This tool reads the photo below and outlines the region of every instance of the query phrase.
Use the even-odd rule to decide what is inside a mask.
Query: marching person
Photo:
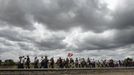
[[[70,63],[68,64],[70,64],[70,68],[74,68],[74,61],[71,57],[70,59]]]
[[[66,58],[65,63],[65,68],[69,68],[69,60],[70,59]]]
[[[44,64],[44,60],[43,56],[41,57],[40,68],[43,68]]]
[[[30,68],[30,60],[29,56],[27,56],[26,61],[26,68]]]
[[[34,59],[34,68],[38,68],[39,60],[36,56]]]
[[[63,68],[62,64],[63,66],[62,61],[61,57],[60,56],[58,60],[57,59],[57,64],[59,68]]]
[[[75,63],[75,67],[78,68],[79,67],[79,63],[78,58],[76,58]]]
[[[46,55],[43,63],[44,63],[44,68],[48,68],[48,63],[49,61]]]
[[[54,58],[51,58],[50,61],[50,68],[54,68]]]
[[[23,61],[22,60],[22,56],[19,57],[18,68],[24,68]]]

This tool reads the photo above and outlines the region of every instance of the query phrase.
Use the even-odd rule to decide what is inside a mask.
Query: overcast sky
[[[72,52],[74,55],[74,57],[86,57],[100,59],[111,58],[118,59],[122,59],[126,57],[134,57],[134,0],[0,0],[0,59],[4,60],[5,59],[12,59],[17,60],[19,56],[25,55],[29,55],[31,57],[38,56],[38,57],[47,55],[47,56],[56,58],[61,56],[63,58],[67,57],[67,52]]]

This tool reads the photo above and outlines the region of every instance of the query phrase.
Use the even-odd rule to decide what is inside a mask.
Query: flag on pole
[[[73,55],[73,53],[68,53],[68,57],[72,57]]]

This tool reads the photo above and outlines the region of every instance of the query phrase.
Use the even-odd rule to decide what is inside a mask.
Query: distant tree
[[[0,67],[2,63],[2,60],[0,60]]]
[[[15,63],[12,59],[8,59],[4,61],[4,65],[7,66],[11,66],[15,65]]]

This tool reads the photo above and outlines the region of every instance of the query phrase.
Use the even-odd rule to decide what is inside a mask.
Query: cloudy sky
[[[60,56],[64,58],[67,57],[67,53],[71,51],[74,55],[74,57],[87,57],[99,59],[111,58],[118,59],[122,59],[126,57],[134,57],[134,0],[0,0],[0,59],[4,60],[5,59],[12,59],[17,60],[19,56],[24,55],[30,55],[30,57],[38,56],[42,56],[46,55],[50,57],[56,57],[54,58],[60,57]]]

